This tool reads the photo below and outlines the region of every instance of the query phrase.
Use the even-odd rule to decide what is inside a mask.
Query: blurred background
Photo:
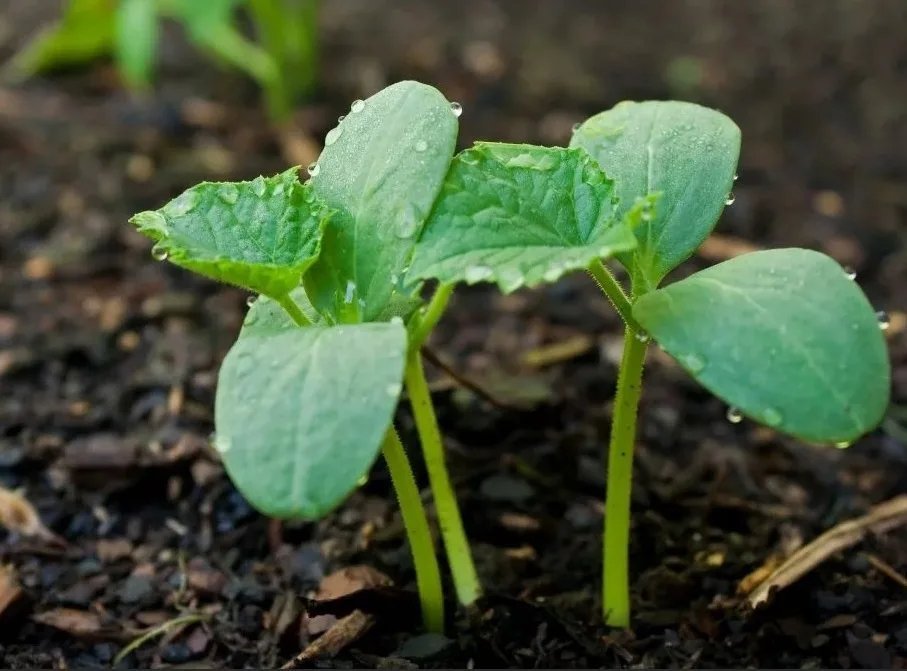
[[[889,312],[894,381],[893,407],[881,430],[848,452],[814,451],[779,485],[771,468],[735,453],[716,471],[753,481],[771,501],[815,509],[803,528],[819,529],[863,504],[905,490],[907,394],[907,4],[901,0],[758,1],[674,0],[581,2],[358,0],[196,3],[206,11],[183,11],[180,0],[160,2],[164,19],[144,13],[138,1],[87,0],[65,17],[63,3],[50,0],[0,0],[0,341],[0,485],[26,488],[47,525],[65,538],[124,539],[143,561],[172,566],[159,553],[171,547],[202,555],[232,544],[262,559],[266,529],[229,485],[207,447],[217,367],[242,322],[246,296],[151,259],[150,244],[125,223],[138,210],[155,208],[198,181],[247,179],[315,160],[325,133],[351,104],[402,78],[424,80],[463,105],[459,146],[483,139],[564,145],[575,123],[624,99],[679,98],[718,108],[736,120],[744,133],[735,203],[726,210],[713,237],[684,272],[760,247],[801,246],[822,250],[853,270],[874,305]],[[549,408],[528,423],[465,393],[441,375],[435,382],[454,456],[470,464],[462,478],[481,484],[490,472],[523,473],[500,455],[515,453],[544,471],[560,449],[582,495],[555,505],[554,514],[601,515],[589,501],[600,492],[601,453],[619,343],[617,321],[584,277],[549,288],[502,298],[481,288],[461,291],[435,343],[446,359],[504,397]],[[722,407],[655,355],[644,438],[654,460],[649,471],[667,479],[696,459],[705,435],[719,442],[766,446],[778,440],[759,428],[730,428]],[[16,560],[25,585],[38,593],[38,604],[56,604],[49,591],[80,582],[71,562],[25,555]],[[122,582],[138,574],[129,562],[91,596],[131,604]],[[341,532],[290,526],[291,540],[315,543]],[[473,512],[478,543],[491,543],[497,524]],[[341,536],[372,514],[359,498]],[[595,522],[577,558],[596,557]],[[381,477],[362,494],[366,501],[382,500]],[[574,578],[595,583],[595,559]],[[241,574],[242,557],[233,556],[221,570]],[[320,545],[322,556],[357,557],[362,548],[332,555]],[[28,624],[23,641],[45,635]],[[799,467],[810,483],[795,490]],[[219,659],[269,661],[251,654]],[[94,660],[113,653],[86,648]]]

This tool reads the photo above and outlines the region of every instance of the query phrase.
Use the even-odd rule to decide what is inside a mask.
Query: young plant
[[[632,462],[646,345],[652,338],[706,388],[730,404],[733,417],[745,415],[785,433],[808,440],[843,447],[878,424],[888,403],[890,371],[885,345],[874,310],[851,278],[832,259],[811,250],[787,249],[751,253],[720,264],[658,289],[665,276],[690,256],[708,236],[731,195],[740,144],[740,129],[724,115],[697,105],[678,102],[626,102],[583,123],[574,134],[570,149],[481,143],[455,157],[441,194],[418,242],[410,275],[446,283],[492,281],[505,291],[555,280],[568,271],[587,267],[625,322],[624,352],[619,370],[609,451],[603,556],[603,610],[606,623],[626,628],[630,620],[628,556]],[[614,255],[630,275],[629,295],[601,260]]]
[[[59,22],[29,43],[12,61],[11,69],[20,78],[63,67],[82,64],[112,54],[125,84],[136,90],[147,89],[151,84],[161,19],[170,19],[181,24],[192,42],[198,47],[256,80],[263,89],[270,114],[279,121],[291,114],[293,101],[310,90],[315,81],[316,63],[318,0],[70,0]],[[244,36],[236,24],[236,7],[245,4],[261,43],[257,44]]]
[[[441,287],[427,306],[422,305],[419,284],[408,281],[407,268],[419,232],[438,195],[456,146],[458,109],[434,88],[414,82],[401,82],[354,104],[346,117],[328,133],[321,157],[308,168],[311,179],[300,185],[294,168],[278,176],[237,183],[204,183],[190,189],[159,210],[139,213],[131,221],[156,242],[152,255],[212,278],[261,294],[249,310],[238,338],[220,368],[215,407],[216,445],[235,484],[258,510],[277,518],[319,518],[335,507],[354,489],[382,450],[391,475],[411,545],[426,627],[433,631],[443,630],[443,603],[439,571],[427,520],[409,463],[391,421],[405,381],[421,441],[443,539],[459,600],[470,605],[481,592],[445,464],[441,439],[422,367],[419,349],[440,317],[451,292]]]

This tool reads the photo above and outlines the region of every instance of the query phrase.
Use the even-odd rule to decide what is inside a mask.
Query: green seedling
[[[777,430],[813,442],[845,446],[880,423],[888,402],[891,373],[877,315],[851,276],[829,257],[800,248],[748,253],[659,288],[667,274],[691,256],[710,233],[731,196],[740,145],[740,131],[729,118],[713,110],[682,102],[625,102],[584,122],[575,132],[569,149],[480,143],[456,157],[416,248],[410,276],[454,283],[495,282],[504,292],[555,280],[573,269],[588,268],[625,322],[624,348],[618,378],[609,451],[603,556],[603,610],[606,623],[626,628],[630,620],[628,557],[632,463],[644,360],[648,343],[653,339],[700,383],[729,404],[733,421],[746,416]],[[627,293],[602,260],[614,256],[631,278]]]
[[[195,46],[256,80],[264,91],[269,111],[273,118],[280,121],[288,116],[296,99],[310,91],[315,81],[316,65],[318,0],[70,0],[59,22],[29,43],[12,61],[10,68],[17,77],[27,77],[43,72],[89,62],[112,54],[125,83],[136,91],[150,87],[153,75],[160,23],[164,18],[179,23]],[[244,6],[254,26],[258,43],[245,37],[238,26],[237,8]]]
[[[277,518],[320,518],[340,503],[367,474],[380,450],[387,461],[409,538],[427,629],[442,631],[444,614],[440,574],[427,519],[407,456],[391,423],[404,384],[407,389],[423,450],[442,537],[457,594],[462,604],[472,604],[481,591],[444,460],[443,446],[422,365],[419,349],[444,311],[452,288],[441,285],[426,305],[420,297],[421,283],[410,281],[408,268],[418,235],[441,190],[456,145],[459,109],[431,86],[403,81],[351,106],[349,113],[327,134],[322,155],[308,169],[311,179],[301,184],[294,168],[278,176],[237,183],[203,183],[188,190],[159,210],[139,213],[131,221],[155,241],[152,256],[261,295],[251,305],[238,338],[222,364],[215,405],[216,445],[236,486],[258,510]]]

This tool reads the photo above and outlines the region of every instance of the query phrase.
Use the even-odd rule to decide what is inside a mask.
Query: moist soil
[[[323,9],[320,87],[287,127],[276,130],[261,116],[254,86],[202,60],[168,27],[156,92],[141,99],[123,93],[109,64],[0,89],[0,486],[21,491],[56,538],[0,531],[0,563],[21,589],[0,612],[0,667],[108,667],[123,647],[158,624],[172,623],[125,656],[120,666],[275,667],[289,661],[331,625],[358,609],[374,626],[313,665],[325,667],[906,667],[907,656],[907,530],[902,526],[874,535],[831,556],[754,612],[740,595],[741,581],[834,526],[907,491],[907,86],[907,7],[902,3],[658,3],[502,2],[438,3],[331,1]],[[471,613],[450,606],[449,637],[425,636],[418,626],[412,565],[386,471],[382,463],[342,507],[320,522],[273,524],[252,510],[230,483],[209,444],[217,369],[242,324],[247,295],[151,259],[148,242],[125,224],[131,213],[160,205],[198,180],[247,179],[313,160],[325,133],[354,100],[402,77],[427,80],[463,104],[460,146],[481,138],[563,145],[574,123],[625,98],[684,97],[720,108],[741,124],[744,142],[735,202],[722,216],[717,237],[684,266],[682,274],[753,248],[800,245],[821,250],[854,269],[872,302],[889,312],[894,401],[883,426],[845,450],[806,445],[751,423],[727,422],[726,409],[653,346],[649,354],[634,477],[631,558],[634,619],[631,631],[607,629],[598,620],[604,461],[620,343],[619,322],[591,281],[581,274],[546,288],[503,296],[483,288],[459,289],[431,344],[432,353],[496,398],[496,404],[429,365],[450,466],[487,594]],[[6,57],[42,23],[55,3],[0,2],[0,56]],[[311,600],[326,575],[354,566],[376,568],[394,582],[333,600]],[[424,483],[411,417],[404,401],[397,420]]]

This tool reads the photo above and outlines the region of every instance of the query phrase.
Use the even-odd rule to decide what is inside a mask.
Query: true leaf
[[[832,259],[819,253],[801,249],[782,249],[752,253],[726,261],[661,289],[641,296],[634,305],[633,316],[667,352],[710,391],[752,418],[790,434],[818,442],[847,442],[873,428],[881,420],[889,399],[890,373],[884,340],[874,312],[861,290]]]
[[[419,232],[442,185],[454,151],[458,124],[449,102],[435,88],[408,80],[391,86],[364,101],[357,101],[341,123],[329,132],[311,180],[316,192],[337,214],[325,230],[322,257],[305,276],[305,284],[314,305],[340,323],[373,320],[384,311],[395,289],[399,287]]]
[[[227,355],[220,371],[215,405],[216,443],[228,472],[244,496],[261,512],[279,518],[319,518],[340,503],[368,471],[378,453],[399,397],[406,347],[406,331],[401,323],[381,323],[272,330],[246,329]]]
[[[436,278],[443,283],[493,281],[505,292],[556,280],[568,271],[587,267],[594,258],[604,258],[636,246],[631,227],[616,216],[613,184],[583,149],[548,148],[516,144],[478,143],[455,158],[416,249],[410,277]]]
[[[740,149],[740,131],[731,119],[717,111],[689,103],[673,101],[649,101],[645,102],[622,102],[610,110],[592,117],[582,124],[573,136],[571,146],[583,147],[597,160],[608,176],[614,180],[621,214],[632,207],[637,198],[656,193],[661,194],[654,216],[635,231],[639,242],[636,251],[618,256],[640,287],[648,289],[656,287],[667,273],[689,257],[711,232],[731,191]]]
[[[298,182],[295,168],[274,177],[234,183],[203,183],[188,190],[159,210],[139,213],[131,220],[140,231],[157,241],[154,250],[155,255],[216,280],[234,284],[278,299],[299,284],[302,274],[318,256],[321,231],[328,216],[327,210],[318,202],[310,188]]]

